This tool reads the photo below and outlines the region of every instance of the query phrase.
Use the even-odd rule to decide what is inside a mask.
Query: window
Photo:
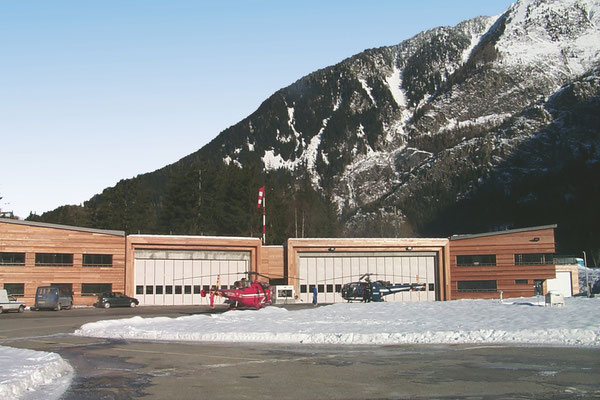
[[[175,288],[175,294],[182,294],[182,286],[180,285],[176,285]]]
[[[153,291],[153,286],[151,285],[146,285],[146,294],[150,295],[154,294]]]
[[[193,293],[196,294],[201,294],[201,286],[199,285],[194,285],[193,289]]]
[[[185,285],[184,288],[184,294],[190,294],[192,293],[192,289],[191,285]]]
[[[429,284],[429,288],[428,290],[430,291],[434,291],[435,289],[435,285],[432,283]]]
[[[82,283],[81,290],[82,296],[96,296],[100,295],[104,293],[108,293],[112,292],[112,284],[108,283]],[[137,294],[137,290],[138,286],[136,289]]]
[[[333,293],[334,285],[332,284],[327,284],[326,289],[327,289],[327,293]]]
[[[496,266],[496,254],[489,254],[487,255],[457,255],[457,266],[461,267],[466,266]]]
[[[24,283],[4,283],[4,289],[6,289],[8,295],[17,296],[24,296]]]
[[[51,283],[51,286],[57,287],[60,293],[62,294],[71,295],[72,297],[73,293],[72,284],[70,283]]]
[[[515,284],[520,285],[526,285],[528,284],[528,280],[526,279],[517,279],[516,281],[515,279]]]
[[[307,285],[303,284],[301,285],[300,286],[300,292],[303,293],[307,293]]]
[[[136,288],[136,295],[143,295],[143,285],[137,285]]]
[[[25,253],[0,252],[0,265],[7,266],[25,266]]]
[[[165,288],[165,294],[171,295],[172,293],[173,295],[173,286],[171,285],[166,285]]]
[[[160,295],[164,294],[163,293],[163,286],[156,286],[155,289],[155,294]]]
[[[318,286],[318,293],[324,293],[325,291],[325,286],[324,284],[320,284],[316,286]]]
[[[340,284],[336,284],[335,287],[335,291],[336,293],[340,293],[341,291],[342,285]]]
[[[515,265],[544,265],[553,264],[553,260],[554,256],[552,253],[531,253],[527,254],[515,254]]]
[[[497,280],[479,280],[477,281],[458,281],[458,292],[484,292],[497,291]]]
[[[113,261],[113,256],[110,254],[83,254],[83,267],[112,267]]]
[[[35,253],[35,266],[56,266],[73,267],[73,254],[55,253]]]

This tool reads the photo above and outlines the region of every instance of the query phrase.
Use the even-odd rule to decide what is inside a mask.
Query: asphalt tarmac
[[[343,346],[189,343],[110,340],[72,336],[72,332],[85,323],[104,319],[127,318],[136,315],[147,317],[164,316],[175,317],[200,313],[220,312],[197,306],[180,307],[151,307],[99,309],[88,308],[0,315],[0,345],[55,352],[59,354],[74,367],[76,374],[63,399],[394,399],[579,399],[600,398],[600,349],[590,348],[489,346],[483,345]]]

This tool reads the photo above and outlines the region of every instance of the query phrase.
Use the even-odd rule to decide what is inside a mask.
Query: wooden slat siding
[[[484,236],[451,240],[449,248],[450,253],[451,295],[452,299],[499,298],[499,291],[502,291],[503,298],[516,297],[530,297],[534,295],[533,279],[549,279],[555,277],[555,265],[529,265],[519,266],[515,265],[514,255],[528,253],[555,253],[554,228],[547,228],[517,232],[497,233]],[[469,280],[497,280],[497,292],[458,292],[458,281],[466,281]],[[457,267],[457,255],[483,255],[486,254],[496,254],[496,266],[475,266]],[[514,280],[526,279],[530,282],[526,285],[517,285]],[[540,239],[536,242],[532,241],[535,237]]]
[[[284,246],[262,246],[262,254],[261,263],[258,272],[262,274],[266,275],[274,279],[280,279],[286,276],[285,272],[284,263]]]
[[[448,300],[450,294],[448,252],[449,239],[414,239],[410,238],[404,239],[334,239],[326,238],[324,239],[288,239],[287,246],[287,268],[288,276],[292,278],[289,283],[295,285],[296,292],[299,293],[299,281],[293,278],[298,278],[298,268],[297,261],[299,253],[314,252],[328,252],[329,248],[334,247],[336,252],[366,252],[370,253],[385,252],[404,252],[408,254],[420,252],[436,252],[438,260],[437,273],[437,284],[440,294],[440,300]],[[411,251],[407,251],[407,247],[412,247]]]
[[[18,298],[30,306],[35,303],[35,293],[38,286],[43,286],[52,283],[72,283],[74,293],[73,300],[75,305],[92,305],[97,299],[92,296],[81,296],[81,283],[111,283],[114,291],[124,291],[125,261],[125,235],[105,234],[68,229],[71,227],[50,227],[20,224],[0,221],[0,252],[16,252],[25,253],[25,266],[0,266],[0,285],[7,283],[23,283],[25,287],[24,298]],[[62,253],[73,254],[73,267],[35,267],[35,253]],[[114,257],[112,267],[82,267],[83,254],[110,254]]]
[[[206,237],[194,236],[138,235],[131,235],[127,237],[126,252],[125,293],[133,297],[135,293],[134,282],[134,272],[135,262],[134,253],[136,249],[171,250],[202,250],[225,251],[243,251],[250,252],[250,270],[258,272],[262,258],[261,244],[261,240],[257,238]]]

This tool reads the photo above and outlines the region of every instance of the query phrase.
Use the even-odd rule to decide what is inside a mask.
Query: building
[[[35,293],[38,286],[51,285],[58,286],[62,290],[73,294],[73,300],[75,305],[90,305],[95,302],[97,293],[125,290],[125,232],[119,231],[102,230],[1,218],[0,223],[0,283],[11,294],[30,305],[34,305]]]
[[[449,238],[355,239],[324,238],[316,239],[289,239],[286,246],[263,246],[258,238],[184,236],[170,235],[126,235],[122,232],[15,220],[0,218],[0,285],[30,305],[34,303],[35,290],[39,286],[53,284],[74,295],[74,305],[92,305],[98,293],[120,291],[137,298],[142,305],[164,305],[207,304],[201,293],[216,285],[229,288],[237,281],[248,276],[270,279],[271,284],[292,285],[299,302],[312,302],[312,290],[316,287],[320,303],[334,303],[343,301],[340,291],[343,284],[356,281],[366,273],[375,274],[375,279],[397,284],[425,283],[425,291],[403,292],[387,296],[385,301],[429,301],[461,299],[531,296],[546,292],[546,280],[558,278],[553,259],[555,249],[554,234],[555,225],[468,235],[456,235]]]
[[[498,298],[501,292],[503,297],[529,297],[539,294],[543,294],[545,281],[557,277],[553,257],[555,250],[554,231],[557,225],[544,226],[468,235],[455,235],[450,238],[450,255],[451,299]]]

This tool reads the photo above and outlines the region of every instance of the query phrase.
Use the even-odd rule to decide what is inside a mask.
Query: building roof
[[[18,220],[5,218],[0,218],[0,223],[6,223],[46,228],[59,229],[93,233],[110,235],[119,236],[125,236],[125,232],[116,230],[108,230],[89,228],[47,223],[39,222]]]
[[[510,229],[499,231],[483,233],[473,234],[462,234],[452,235],[449,240],[457,240],[473,238],[491,236],[524,232],[541,230],[546,229],[557,229],[557,224],[551,224],[553,225],[548,225],[532,227],[514,229]]]

